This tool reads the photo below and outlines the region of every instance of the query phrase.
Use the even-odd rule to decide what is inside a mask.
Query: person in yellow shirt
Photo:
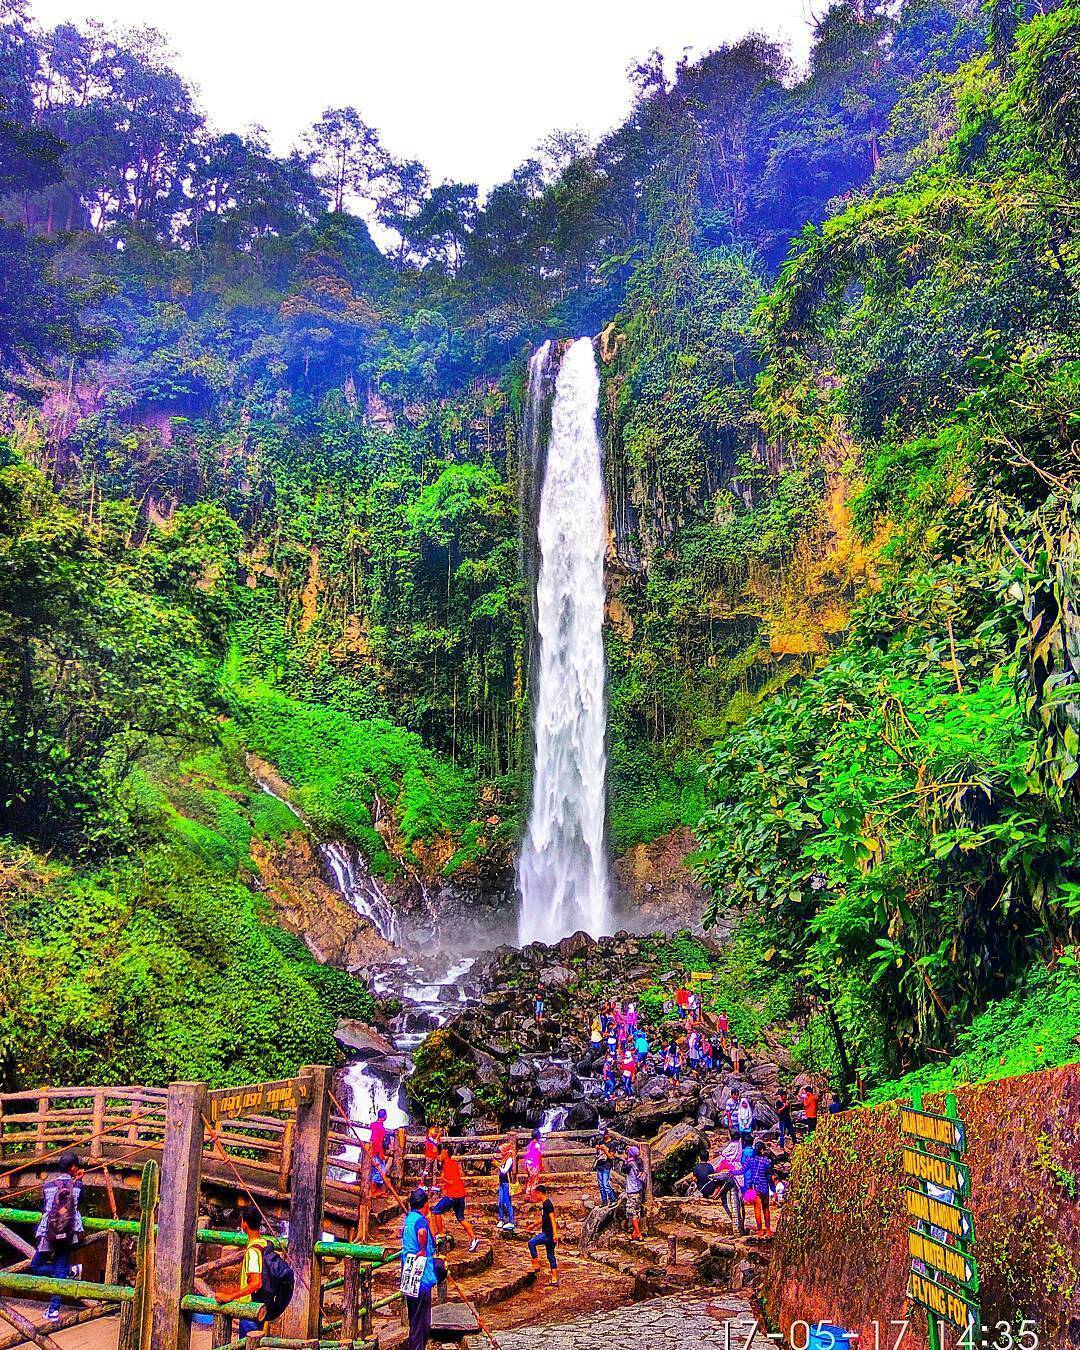
[[[246,1240],[240,1275],[240,1284],[234,1288],[217,1293],[218,1302],[242,1301],[255,1302],[262,1287],[264,1260],[268,1239],[260,1233],[261,1217],[255,1205],[247,1204],[241,1212],[241,1228]],[[239,1322],[239,1336],[243,1338],[250,1333],[264,1330],[265,1323],[262,1319],[242,1318]]]

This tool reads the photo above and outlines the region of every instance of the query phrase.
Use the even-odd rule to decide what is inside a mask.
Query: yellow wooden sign
[[[970,1193],[970,1172],[966,1165],[928,1153],[914,1147],[904,1146],[902,1156],[903,1171],[910,1177],[965,1196]]]
[[[212,1125],[223,1119],[235,1119],[248,1114],[262,1114],[295,1110],[301,1104],[307,1100],[308,1090],[306,1085],[297,1078],[216,1090],[207,1093],[208,1116]]]
[[[929,1196],[918,1190],[904,1188],[907,1213],[912,1217],[964,1240],[969,1239],[973,1233],[973,1218],[969,1210]]]
[[[963,1122],[906,1107],[901,1110],[901,1133],[958,1151],[964,1151],[966,1143],[966,1135]]]
[[[977,1283],[977,1272],[974,1259],[959,1249],[940,1242],[933,1238],[914,1229],[908,1229],[908,1247],[911,1258],[955,1280],[960,1284],[974,1287]]]
[[[710,981],[714,979],[713,971],[696,971],[690,973],[690,979],[697,981]]]
[[[912,1271],[909,1279],[908,1296],[930,1310],[938,1317],[965,1331],[978,1321],[977,1309],[956,1292],[938,1283],[928,1276]]]

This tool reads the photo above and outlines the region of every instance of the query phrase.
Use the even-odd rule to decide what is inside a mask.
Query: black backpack
[[[279,1317],[289,1305],[293,1296],[294,1288],[294,1272],[285,1257],[274,1247],[268,1246],[264,1252],[261,1287],[256,1300],[266,1305],[266,1320],[271,1321]]]
[[[57,1184],[44,1229],[44,1235],[49,1245],[64,1247],[73,1245],[76,1235],[77,1197],[74,1184],[70,1179],[64,1179]]]

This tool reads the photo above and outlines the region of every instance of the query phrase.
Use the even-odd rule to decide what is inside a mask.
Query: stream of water
[[[605,841],[606,717],[603,637],[606,513],[598,423],[599,380],[592,341],[583,337],[567,349],[557,373],[537,526],[540,557],[536,601],[538,649],[534,707],[535,755],[531,809],[517,869],[520,942],[553,942],[581,928],[598,937],[610,929],[610,891]],[[543,371],[551,352],[547,343],[534,355],[530,370],[530,400],[542,397]],[[534,406],[529,424],[543,423]]]

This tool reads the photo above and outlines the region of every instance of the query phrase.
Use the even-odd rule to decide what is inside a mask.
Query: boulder
[[[530,1060],[518,1059],[510,1063],[509,1074],[511,1084],[518,1087],[531,1081],[535,1072],[535,1066]]]
[[[539,974],[539,983],[545,988],[565,989],[572,983],[575,977],[574,972],[564,965],[556,964],[543,967]]]
[[[536,1080],[536,1090],[544,1101],[557,1102],[568,1100],[574,1092],[575,1079],[569,1067],[559,1064],[547,1063],[541,1067]]]
[[[653,1180],[655,1188],[670,1190],[676,1181],[691,1170],[705,1139],[705,1135],[689,1121],[682,1121],[668,1128],[651,1146]]]
[[[577,956],[583,955],[596,947],[598,943],[587,933],[580,930],[561,940],[555,946],[562,960],[567,961]]]
[[[355,1058],[359,1059],[392,1056],[396,1053],[394,1045],[375,1029],[354,1019],[341,1019],[336,1026],[334,1035],[339,1044],[353,1052]]]
[[[571,1130],[583,1130],[596,1128],[599,1123],[599,1116],[595,1106],[585,1100],[580,1100],[571,1103],[568,1108],[564,1128]]]
[[[683,1120],[689,1114],[693,1114],[695,1108],[682,1099],[674,1096],[655,1102],[636,1102],[630,1109],[627,1116],[627,1132],[638,1138],[651,1135],[664,1126]]]

